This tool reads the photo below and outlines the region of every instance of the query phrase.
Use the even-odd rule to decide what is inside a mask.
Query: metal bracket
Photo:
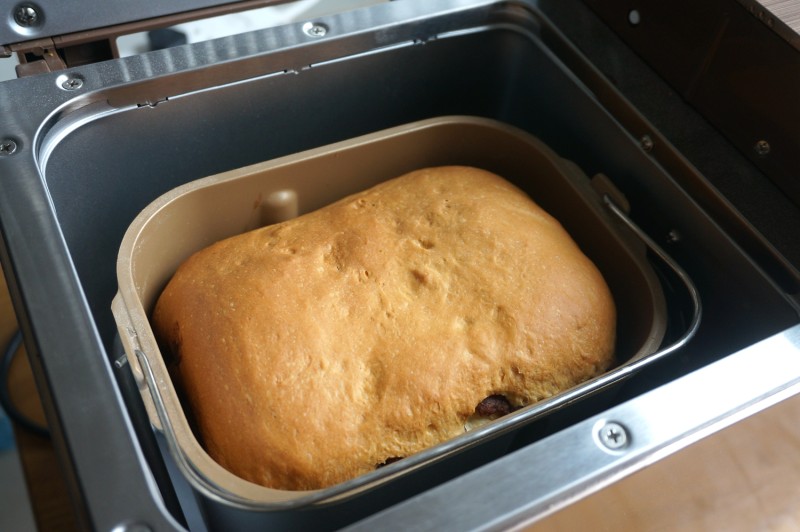
[[[73,33],[9,44],[0,45],[0,58],[17,55],[20,64],[16,67],[17,76],[22,77],[61,70],[120,57],[116,41],[120,36],[165,28],[179,24],[287,2],[289,0],[245,0],[227,4],[178,13]],[[15,21],[22,26],[36,26],[39,17],[35,11],[15,13]],[[33,6],[24,9],[34,10]]]
[[[13,45],[9,47],[11,53],[16,53],[20,62],[16,68],[17,76],[22,77],[56,71],[115,58],[119,56],[116,44],[116,35],[112,38],[101,38],[97,40],[72,44],[59,43],[57,39],[50,38]]]

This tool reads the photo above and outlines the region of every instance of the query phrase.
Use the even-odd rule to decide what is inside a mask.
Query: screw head
[[[20,26],[28,28],[38,25],[41,20],[41,16],[37,8],[29,4],[21,4],[16,7],[14,11],[14,21]]]
[[[761,156],[765,156],[769,154],[771,150],[770,144],[765,140],[759,140],[754,146],[754,150],[757,155]]]
[[[311,37],[322,37],[328,33],[329,29],[326,25],[321,23],[307,22],[302,26],[303,32],[307,35]]]
[[[600,443],[609,450],[620,450],[628,446],[629,440],[627,431],[621,424],[614,422],[608,422],[601,426],[597,434]]]
[[[4,139],[0,141],[0,156],[9,156],[14,154],[17,150],[17,143],[12,139]]]
[[[682,240],[682,235],[677,230],[673,229],[667,233],[666,239],[667,243],[673,244],[678,242]]]
[[[83,87],[83,79],[77,76],[59,76],[56,81],[57,85],[66,91],[75,91]]]
[[[639,143],[642,150],[646,152],[650,152],[654,147],[654,143],[652,139],[649,135],[645,134],[640,139]]]

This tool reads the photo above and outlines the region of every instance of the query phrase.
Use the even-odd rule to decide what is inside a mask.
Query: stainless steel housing
[[[307,35],[301,23],[0,84],[1,138],[16,149],[0,156],[0,253],[48,413],[85,523],[100,530],[143,523],[154,529],[196,527],[343,526],[405,500],[405,505],[374,516],[372,524],[431,527],[430,512],[452,517],[455,527],[490,527],[536,516],[743,415],[798,390],[798,244],[790,239],[777,250],[714,188],[715,176],[733,169],[751,176],[754,190],[771,194],[767,180],[667,89],[580,4],[570,2],[402,1],[324,18],[325,36]],[[449,469],[446,460],[389,489],[313,512],[246,512],[186,493],[144,415],[136,384],[121,357],[109,304],[115,292],[114,260],[125,228],[144,206],[169,188],[204,176],[416,120],[448,114],[485,115],[531,132],[590,175],[605,173],[631,202],[631,217],[666,248],[697,283],[704,306],[704,323],[687,346],[592,402],[585,401],[518,434],[513,445],[520,450],[489,464],[473,449],[470,466]],[[570,469],[540,469],[529,497],[521,489],[503,505],[463,507],[486,488],[486,478],[517,477],[559,457],[565,448],[583,457]],[[608,452],[597,446],[597,429],[610,420],[630,431],[630,446]],[[687,319],[686,297],[668,272],[663,272],[665,284],[674,287],[672,312],[677,324]],[[583,44],[585,53],[616,76],[612,85],[563,34]],[[694,129],[692,142],[676,133],[675,115]],[[712,410],[692,409],[711,389],[717,399]],[[739,381],[753,364],[762,378]],[[697,138],[706,152],[698,157]]]

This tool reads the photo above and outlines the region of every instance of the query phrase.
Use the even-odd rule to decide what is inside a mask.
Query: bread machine
[[[754,1],[660,2],[489,0],[400,0],[343,10],[264,29],[118,58],[116,36],[273,3],[196,1],[117,3],[83,1],[80,9],[57,2],[1,2],[3,53],[20,55],[20,78],[0,83],[0,256],[81,525],[102,530],[335,529],[495,529],[539,523],[655,464],[710,441],[726,426],[747,423],[772,407],[797,402],[800,383],[800,197],[798,193],[800,48],[792,17]],[[500,451],[494,439],[472,441],[378,487],[338,493],[282,508],[259,506],[188,478],[165,425],[151,417],[160,397],[152,393],[153,375],[129,362],[110,305],[118,288],[117,257],[126,231],[139,213],[165,192],[202,178],[451,115],[496,122],[536,137],[588,178],[603,182],[608,209],[650,246],[646,258],[656,272],[669,310],[661,350],[584,392],[564,396],[557,408],[504,429]]]

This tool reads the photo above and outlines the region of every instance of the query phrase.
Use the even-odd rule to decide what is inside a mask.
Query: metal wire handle
[[[606,194],[602,198],[607,207],[652,251],[675,273],[684,285],[692,301],[693,311],[692,318],[687,329],[683,335],[672,344],[649,355],[641,355],[633,359],[634,363],[644,359],[650,360],[654,358],[660,358],[671,353],[685,345],[695,334],[699,327],[702,315],[702,305],[698,290],[689,276],[651,237],[635,224],[627,214]]]

